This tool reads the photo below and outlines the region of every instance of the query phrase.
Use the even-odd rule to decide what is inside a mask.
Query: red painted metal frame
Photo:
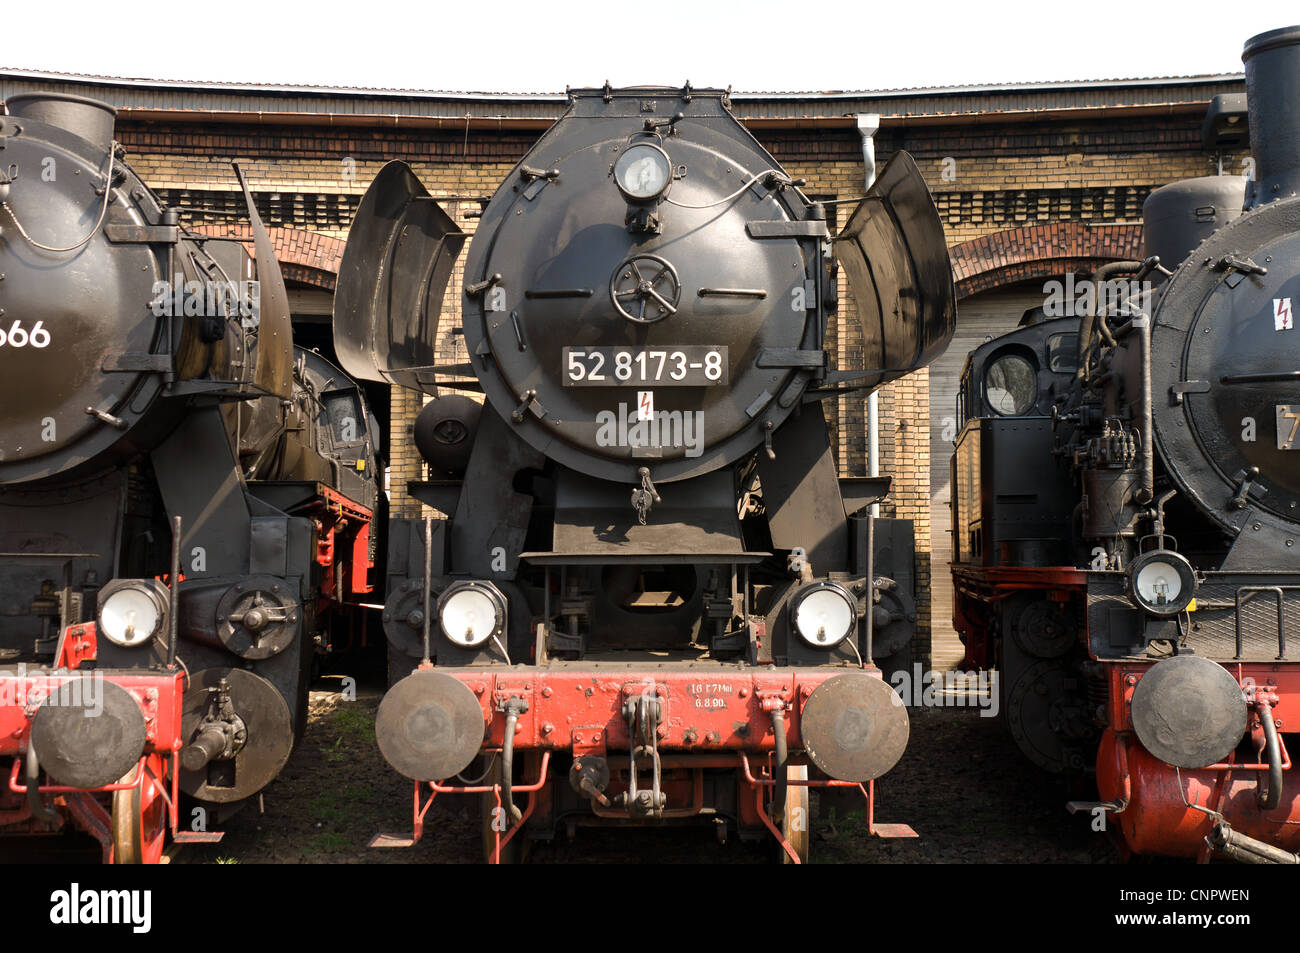
[[[1102,797],[1118,803],[1121,809],[1111,813],[1108,829],[1116,831],[1121,848],[1128,854],[1153,854],[1209,861],[1212,852],[1206,840],[1215,819],[1221,817],[1237,831],[1290,851],[1300,850],[1300,798],[1284,786],[1284,797],[1277,807],[1266,811],[1256,804],[1257,773],[1233,779],[1234,771],[1254,771],[1254,765],[1230,762],[1194,770],[1179,770],[1157,759],[1141,745],[1136,736],[1107,729],[1098,750],[1098,787]]]
[[[19,782],[29,742],[32,716],[49,695],[65,683],[89,677],[110,681],[127,691],[140,707],[147,727],[145,744],[132,782],[117,782],[89,790],[50,783],[37,785],[41,795],[52,795],[57,808],[70,817],[74,824],[101,842],[106,862],[112,859],[111,818],[101,799],[118,791],[143,789],[146,775],[152,775],[160,794],[168,803],[168,828],[175,835],[179,824],[179,752],[182,746],[182,718],[185,675],[182,670],[108,669],[79,670],[82,663],[97,658],[95,623],[84,623],[65,628],[57,662],[64,672],[40,670],[3,679],[10,696],[0,701],[0,757],[10,757],[12,762],[7,781],[7,792],[25,797],[28,785]],[[11,827],[35,823],[24,801],[16,811],[0,813],[0,825]],[[155,776],[148,763],[154,757],[170,767],[170,797],[165,779]],[[148,810],[142,794],[142,811]]]
[[[97,624],[92,622],[68,627],[61,642],[59,657],[54,664],[56,668],[78,669],[83,661],[89,661],[97,659]]]
[[[335,544],[337,535],[351,534],[351,549],[348,566],[348,595],[361,595],[373,592],[373,586],[369,579],[369,570],[374,567],[370,555],[370,526],[374,512],[324,484],[316,484],[317,498],[296,509],[296,513],[310,515],[315,521],[317,537],[316,563],[324,568],[333,567],[336,557]],[[333,575],[326,572],[322,591],[337,601],[345,602],[345,594],[333,592]]]
[[[438,794],[494,794],[497,800],[497,810],[501,809],[501,785],[479,786],[447,786],[437,782],[414,782],[413,831],[410,845],[417,844],[423,835],[424,818]],[[497,865],[500,861],[500,851],[522,828],[536,808],[536,794],[549,783],[550,751],[542,753],[538,780],[530,784],[512,786],[513,793],[525,793],[529,795],[527,804],[520,818],[503,838],[500,830],[495,831],[495,846],[489,862]],[[431,793],[421,807],[421,784],[427,784]]]
[[[1072,567],[988,567],[969,564],[952,564],[951,569],[954,587],[953,614],[952,622],[966,649],[961,668],[968,670],[980,670],[992,667],[994,661],[990,651],[988,607],[1021,591],[1043,590],[1064,596],[1086,593],[1087,576],[1085,571]]]
[[[731,671],[679,669],[629,670],[573,670],[495,671],[485,668],[440,668],[436,669],[467,684],[479,701],[488,730],[485,749],[500,749],[506,720],[500,709],[513,696],[528,701],[528,710],[519,716],[514,741],[515,750],[629,750],[628,725],[622,714],[622,702],[649,690],[659,698],[663,713],[657,734],[660,751],[705,754],[742,750],[758,754],[775,749],[770,710],[776,705],[785,710],[786,745],[792,750],[802,746],[798,719],[804,703],[820,684],[845,670],[808,669]]]
[[[145,670],[105,670],[95,669],[89,677],[111,681],[126,690],[140,706],[146,725],[146,751],[169,752],[180,748],[183,687],[184,672],[164,672]],[[74,670],[66,674],[48,673],[14,676],[5,680],[8,690],[14,692],[15,698],[0,705],[0,755],[16,755],[26,750],[31,718],[38,706],[61,685],[87,677]]]
[[[1287,723],[1277,716],[1278,710],[1300,711],[1300,665],[1270,662],[1262,663],[1241,662],[1222,665],[1244,686],[1253,686],[1247,693],[1248,701],[1254,693],[1268,702],[1278,731],[1284,770],[1290,770],[1292,766],[1282,733],[1288,730]],[[1131,712],[1132,697],[1141,679],[1156,662],[1110,662],[1106,663],[1109,686],[1107,714],[1109,727],[1117,733],[1133,734]],[[1210,765],[1202,770],[1268,771],[1269,765],[1263,762],[1246,763],[1224,762]],[[1252,703],[1251,731],[1262,743],[1262,732]],[[1300,718],[1293,727],[1300,731]]]
[[[986,567],[967,564],[952,564],[951,569],[956,587],[960,590],[968,590],[971,594],[995,600],[1006,597],[1015,591],[1027,589],[1066,589],[1078,591],[1087,590],[1087,571],[1068,566],[1046,567]]]
[[[756,812],[769,831],[778,842],[793,864],[802,864],[801,860],[782,832],[770,819],[770,812],[765,805],[763,795],[764,789],[775,788],[777,781],[771,775],[770,767],[766,770],[767,777],[760,778],[754,776],[747,756],[743,752],[739,754],[743,780],[754,790]],[[868,833],[873,836],[876,832],[874,826],[874,781],[863,783],[834,779],[787,779],[786,786],[858,788],[865,798]]]
[[[1132,723],[1131,702],[1138,683],[1157,662],[1106,662],[1108,680],[1107,731],[1098,752],[1098,783],[1103,797],[1122,799],[1126,808],[1115,815],[1123,847],[1133,852],[1192,857],[1207,863],[1212,853],[1205,839],[1214,816],[1224,816],[1236,830],[1291,851],[1300,846],[1300,797],[1284,783],[1282,804],[1266,812],[1253,801],[1260,775],[1271,767],[1264,760],[1237,762],[1235,753],[1226,761],[1193,770],[1179,770],[1155,758],[1137,739]],[[1247,690],[1251,711],[1248,727],[1256,752],[1263,751],[1264,734],[1258,718],[1271,716],[1278,730],[1282,772],[1291,773],[1293,764],[1282,733],[1289,727],[1279,713],[1300,710],[1300,666],[1291,662],[1242,662],[1223,665]]]
[[[768,816],[765,793],[776,785],[769,766],[776,746],[771,712],[783,710],[787,749],[793,753],[802,747],[799,719],[803,705],[819,685],[847,669],[776,669],[747,671],[678,668],[499,671],[481,668],[437,668],[467,685],[478,700],[488,728],[483,752],[500,752],[504,739],[506,701],[517,697],[527,701],[529,709],[518,717],[513,749],[520,754],[542,754],[540,778],[530,785],[514,785],[515,793],[530,793],[525,819],[535,813],[537,795],[548,783],[549,757],[552,751],[571,751],[582,756],[617,752],[626,757],[632,744],[622,712],[623,702],[648,692],[659,698],[662,715],[656,739],[664,771],[694,770],[691,782],[692,804],[668,809],[670,817],[695,816],[703,807],[703,770],[707,767],[734,769],[740,782],[754,793],[753,814],[741,798],[741,821],[748,826],[765,826],[789,854],[794,851]],[[413,837],[406,845],[420,841],[424,818],[436,794],[500,794],[499,786],[455,786],[429,781],[430,798],[422,802],[420,784],[415,785]],[[874,818],[874,783],[814,779],[788,782],[791,786],[858,788],[866,800],[869,832],[877,834]],[[767,760],[766,778],[754,776],[750,754]],[[523,823],[518,821],[505,838],[499,834],[494,858]],[[601,811],[593,801],[593,812],[600,816],[627,818],[626,812]],[[374,843],[391,845],[397,841],[382,836]],[[890,825],[909,832],[904,825]]]
[[[1204,839],[1212,812],[1228,810],[1234,828],[1271,843],[1286,842],[1289,851],[1300,847],[1300,835],[1292,837],[1287,832],[1300,829],[1300,798],[1292,791],[1289,800],[1269,812],[1258,809],[1251,798],[1254,779],[1271,767],[1264,761],[1237,762],[1235,756],[1199,770],[1179,770],[1157,759],[1139,743],[1132,725],[1131,702],[1136,686],[1157,661],[1100,660],[1107,670],[1107,732],[1097,754],[1097,774],[1102,797],[1123,802],[1126,808],[1115,815],[1125,850],[1209,859],[1209,848]],[[961,564],[952,566],[955,593],[954,622],[966,645],[965,665],[985,669],[991,661],[988,606],[1021,590],[1056,592],[1066,597],[1086,595],[1087,572],[1071,567],[985,567]],[[1263,750],[1263,730],[1258,721],[1264,710],[1278,729],[1283,772],[1291,772],[1293,765],[1282,733],[1293,727],[1300,732],[1300,714],[1291,726],[1278,713],[1300,712],[1300,662],[1219,662],[1235,677],[1247,695],[1268,702],[1267,709],[1252,704],[1249,728],[1256,751]],[[1206,792],[1206,804],[1197,803],[1198,792]]]

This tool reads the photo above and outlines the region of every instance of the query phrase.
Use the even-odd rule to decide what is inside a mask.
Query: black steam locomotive
[[[1146,259],[1105,266],[1063,301],[1069,313],[1033,317],[1021,328],[971,352],[961,389],[959,412],[965,421],[954,455],[954,621],[966,644],[967,665],[999,669],[1004,714],[1021,749],[1041,767],[1065,773],[1095,769],[1100,802],[1071,802],[1117,833],[1126,852],[1208,858],[1214,850],[1243,861],[1295,861],[1300,835],[1300,793],[1289,778],[1288,741],[1300,725],[1300,675],[1295,656],[1300,615],[1300,339],[1293,316],[1300,294],[1300,107],[1293,94],[1300,82],[1300,26],[1259,34],[1244,45],[1250,136],[1256,165],[1253,181],[1218,177],[1178,183],[1153,192],[1144,208]],[[1219,98],[1207,119],[1207,132],[1241,130],[1230,101]]]
[[[409,493],[446,519],[392,521],[385,620],[394,682],[378,713],[377,740],[390,765],[416,782],[415,839],[430,801],[440,791],[481,797],[485,848],[493,860],[564,825],[707,821],[778,840],[790,860],[807,857],[809,785],[852,787],[873,803],[872,781],[895,765],[908,740],[908,716],[880,672],[903,663],[914,624],[911,523],[869,517],[889,481],[838,478],[822,401],[860,394],[927,364],[951,337],[955,314],[950,264],[937,212],[910,156],[896,154],[833,243],[855,295],[865,366],[834,368],[825,345],[838,294],[825,206],[809,198],[732,115],[723,90],[607,87],[572,91],[568,110],[515,167],[484,208],[465,263],[461,326],[468,362],[438,360],[442,298],[466,236],[401,162],[387,165],[364,197],[348,238],[335,305],[335,345],[347,372],[433,395],[414,426],[430,475]],[[483,404],[447,390],[482,391]]]
[[[338,609],[369,591],[376,489],[368,416],[357,385],[319,356],[293,347],[286,291],[268,238],[240,174],[256,245],[252,258],[238,242],[194,235],[124,163],[111,107],[71,95],[11,96],[0,127],[0,501],[0,759],[8,778],[0,797],[0,831],[34,836],[74,826],[95,836],[113,861],[158,861],[169,829],[178,840],[219,838],[205,824],[261,790],[283,767],[305,718],[306,688],[314,642]],[[182,791],[208,812],[177,812]]]

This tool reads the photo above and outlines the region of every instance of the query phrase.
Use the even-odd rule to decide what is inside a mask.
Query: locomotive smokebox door
[[[834,241],[835,254],[843,266],[858,307],[862,330],[864,368],[849,372],[857,384],[877,387],[928,364],[942,352],[955,332],[956,310],[950,260],[942,224],[921,173],[909,154],[899,152],[889,162]]]
[[[521,439],[559,464],[590,477],[643,490],[650,500],[668,484],[698,477],[733,463],[757,447],[794,412],[809,381],[825,369],[816,285],[826,224],[766,149],[729,113],[723,90],[693,90],[687,99],[675,90],[648,87],[628,90],[573,89],[569,108],[511,172],[486,208],[465,258],[464,339],[488,401]]]
[[[334,311],[334,341],[341,364],[350,375],[370,380],[391,382],[417,390],[428,389],[433,385],[432,371],[419,372],[436,364],[436,340],[444,292],[466,236],[428,193],[405,162],[395,161],[386,164],[368,189],[353,219],[339,272]]]

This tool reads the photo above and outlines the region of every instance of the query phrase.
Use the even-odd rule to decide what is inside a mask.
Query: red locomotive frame
[[[84,623],[66,628],[54,670],[20,675],[6,680],[14,695],[0,706],[0,758],[11,758],[5,788],[0,793],[0,829],[5,833],[48,834],[53,827],[35,815],[33,798],[54,809],[101,844],[104,863],[124,862],[159,863],[169,830],[173,840],[184,840],[186,832],[178,832],[179,775],[178,754],[184,743],[181,731],[185,676],[183,671],[82,669],[82,663],[96,658],[96,624]],[[123,781],[95,788],[77,788],[42,782],[32,791],[25,771],[32,715],[51,692],[85,672],[109,680],[126,690],[140,706],[146,725],[146,745],[135,769]],[[114,826],[127,824],[134,828],[123,835],[132,857],[117,856],[124,839],[120,835],[115,846]],[[203,840],[220,839],[218,835],[199,835]]]
[[[1130,708],[1136,686],[1158,661],[1095,660],[1105,668],[1107,694],[1106,721],[1096,759],[1097,783],[1102,803],[1090,806],[1107,814],[1109,824],[1117,825],[1121,850],[1126,854],[1152,854],[1209,860],[1213,849],[1209,839],[1218,824],[1287,852],[1300,852],[1300,796],[1282,797],[1275,808],[1260,808],[1257,797],[1272,766],[1264,759],[1265,734],[1261,719],[1271,718],[1278,733],[1283,779],[1293,766],[1282,735],[1289,727],[1279,713],[1300,708],[1300,668],[1287,661],[1221,663],[1242,687],[1249,709],[1248,728],[1257,757],[1254,761],[1237,761],[1235,757],[1194,770],[1176,768],[1153,756],[1137,739]],[[1072,567],[975,567],[954,565],[952,569],[955,587],[954,624],[967,645],[964,665],[984,669],[991,663],[988,626],[979,609],[1022,591],[1038,591],[1060,602],[1087,598],[1087,573]]]
[[[800,713],[816,688],[842,672],[792,669],[741,675],[704,670],[672,670],[667,667],[652,672],[583,670],[497,673],[486,669],[437,669],[465,684],[477,697],[488,729],[482,751],[487,754],[515,751],[524,753],[526,783],[511,786],[512,793],[529,795],[525,806],[508,830],[497,829],[488,862],[500,863],[502,852],[530,818],[546,818],[550,813],[553,753],[570,753],[576,761],[593,756],[631,764],[634,743],[629,722],[620,714],[625,702],[649,692],[659,700],[663,715],[656,729],[654,760],[660,764],[663,791],[670,805],[657,816],[688,819],[704,811],[704,770],[725,769],[735,772],[741,828],[765,828],[775,838],[790,863],[802,863],[797,849],[769,814],[778,781],[773,775],[778,749],[777,725],[782,729],[783,750],[801,749]],[[790,798],[807,808],[807,788],[856,788],[864,799],[868,831],[875,837],[904,838],[918,836],[908,825],[875,823],[875,783],[807,778],[807,757],[790,756],[791,775],[785,780]],[[370,843],[374,847],[410,847],[421,839],[428,809],[439,794],[491,795],[499,808],[504,804],[502,784],[461,785],[414,781],[412,836],[380,834]],[[608,807],[611,799],[628,792],[628,782],[615,777],[606,791],[590,800],[593,813],[629,823],[628,811]],[[527,702],[527,710],[512,716],[504,711],[511,700]],[[514,727],[511,745],[506,745],[507,726]],[[879,670],[871,666],[865,673],[880,678]]]

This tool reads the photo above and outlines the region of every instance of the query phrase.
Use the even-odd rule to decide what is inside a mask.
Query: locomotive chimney
[[[1300,192],[1300,98],[1296,95],[1300,86],[1300,26],[1290,26],[1256,35],[1246,42],[1242,56],[1245,67],[1251,145],[1256,164],[1254,194],[1248,198],[1249,207],[1253,207]]]
[[[45,123],[76,135],[92,143],[106,153],[111,146],[117,109],[99,101],[74,95],[50,92],[13,95],[4,102],[10,116]]]

